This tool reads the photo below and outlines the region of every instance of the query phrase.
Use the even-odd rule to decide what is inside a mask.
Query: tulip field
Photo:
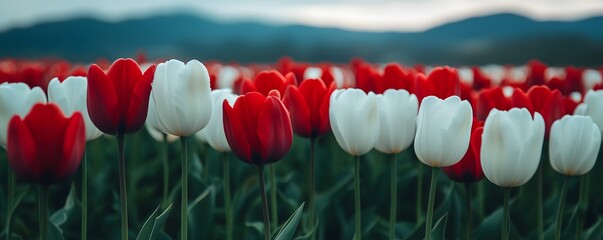
[[[284,57],[270,64],[242,64],[212,61],[156,60],[122,58],[86,63],[51,60],[0,59],[0,239],[280,239],[603,239],[603,188],[599,183],[603,168],[600,151],[603,122],[603,68],[568,66],[549,66],[535,59],[523,65],[448,66],[406,65],[398,63],[371,63],[357,58],[347,63],[309,63]]]

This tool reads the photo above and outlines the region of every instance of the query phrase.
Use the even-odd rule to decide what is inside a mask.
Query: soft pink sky
[[[303,24],[317,26],[325,26],[367,31],[421,31],[451,21],[473,16],[485,15],[502,12],[520,13],[538,20],[574,20],[596,15],[603,15],[603,0],[346,0],[261,0],[257,1],[245,0],[223,0],[219,1],[179,0],[164,1],[156,0],[110,0],[102,1],[80,0],[0,0],[0,31],[21,26],[27,26],[40,22],[66,19],[81,16],[89,16],[108,21],[119,21],[125,19],[149,16],[158,13],[166,13],[184,10],[223,21],[252,20],[274,24]]]

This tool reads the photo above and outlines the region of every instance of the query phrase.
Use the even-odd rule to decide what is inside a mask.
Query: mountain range
[[[603,17],[593,17],[576,21],[537,21],[515,14],[505,13],[475,17],[449,23],[421,32],[365,32],[340,29],[293,25],[280,26],[248,21],[225,23],[191,14],[176,13],[167,15],[113,22],[105,22],[90,18],[82,18],[42,23],[28,27],[12,29],[0,33],[0,57],[37,58],[47,57],[68,59],[72,61],[89,62],[101,58],[114,59],[120,57],[131,57],[143,51],[150,58],[168,58],[230,61],[243,62],[273,62],[284,54],[297,60],[318,62],[323,61],[346,62],[355,57],[360,57],[373,62],[397,61],[408,64],[414,63],[459,65],[506,64],[521,64],[536,58],[553,65],[603,66]]]

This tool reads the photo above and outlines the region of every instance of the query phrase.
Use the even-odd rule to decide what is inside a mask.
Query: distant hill
[[[0,33],[0,57],[20,57],[24,58],[59,57],[75,61],[89,62],[101,57],[112,59],[127,56],[134,56],[143,50],[150,58],[209,59],[244,62],[272,62],[285,54],[297,60],[346,62],[355,56],[378,62],[397,61],[409,64],[417,63],[458,65],[463,64],[520,64],[536,57],[549,64],[558,65],[571,64],[575,65],[598,66],[603,65],[603,17],[596,17],[570,22],[551,21],[541,22],[513,14],[505,13],[471,18],[450,23],[422,32],[386,32],[380,33],[351,31],[333,28],[322,28],[297,25],[275,26],[252,22],[222,23],[188,14],[176,14],[129,20],[113,23],[84,18],[38,24],[30,27],[9,30]]]

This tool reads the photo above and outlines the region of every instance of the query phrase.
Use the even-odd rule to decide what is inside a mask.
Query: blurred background
[[[250,1],[236,0],[210,1],[180,0],[167,1],[147,0],[120,1],[116,0],[101,1],[58,0],[50,2],[42,0],[0,1],[0,58],[57,58],[86,63],[102,58],[112,60],[119,57],[133,57],[144,53],[149,59],[163,59],[167,58],[211,60],[242,63],[259,62],[271,63],[283,56],[290,56],[296,60],[318,62],[324,61],[347,62],[356,56],[372,62],[395,61],[410,65],[415,64],[477,65],[490,64],[523,64],[534,58],[551,65],[603,66],[603,0],[539,0],[533,1],[511,0],[486,0],[482,1],[464,0],[353,0],[291,0],[287,1],[269,0]]]

